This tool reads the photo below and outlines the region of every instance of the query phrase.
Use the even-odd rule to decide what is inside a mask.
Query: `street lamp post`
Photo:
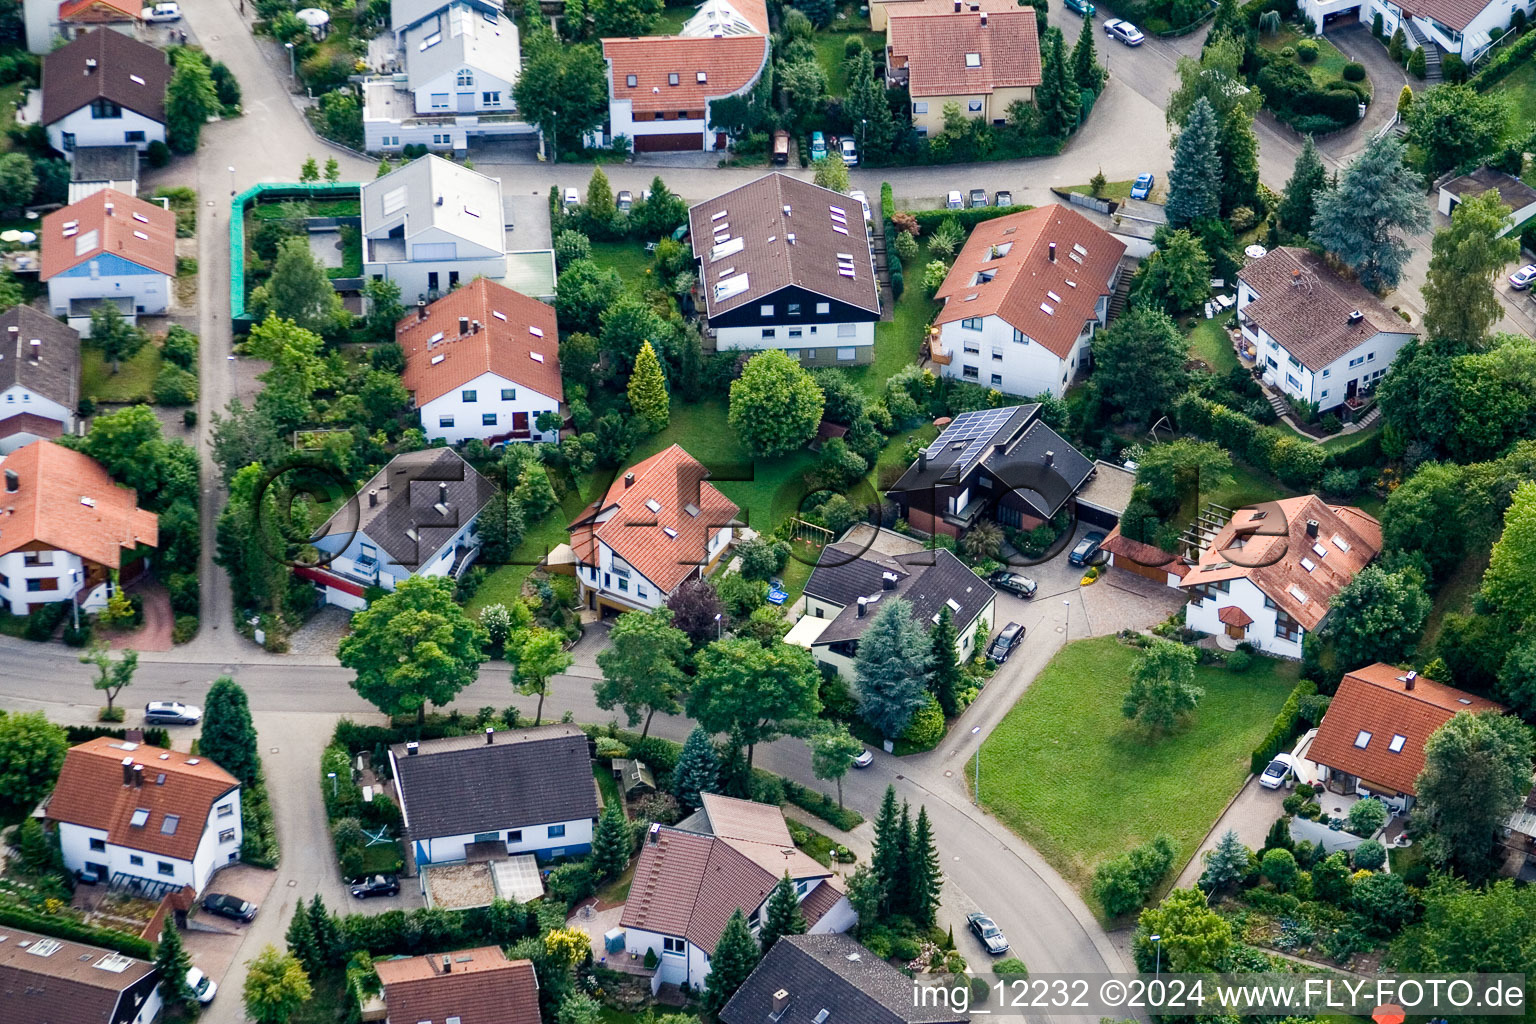
[[[296,78],[296,67],[295,48],[293,42],[286,42],[285,46],[290,57],[290,78]]]
[[[234,165],[229,165],[228,170],[230,177],[231,186],[230,193],[232,197],[236,194],[235,177],[236,169]]]
[[[714,620],[717,626],[717,641],[721,639],[723,631],[722,615],[718,613],[714,616]]]
[[[978,741],[974,759],[974,784],[973,803],[979,804],[979,766],[980,742]],[[972,735],[979,735],[981,729],[980,725],[972,728]]]
[[[1161,938],[1160,934],[1152,934],[1149,939],[1154,943],[1156,953],[1155,960],[1155,978],[1160,978],[1160,944]]]
[[[337,772],[328,772],[327,774],[332,783],[333,797],[334,800],[337,795]]]
[[[1070,642],[1070,609],[1071,605],[1070,598],[1062,601],[1066,611],[1065,639],[1064,642]]]

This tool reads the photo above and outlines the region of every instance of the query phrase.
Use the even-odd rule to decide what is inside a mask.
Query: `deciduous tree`
[[[8,153],[0,157],[0,208],[16,210],[31,202],[38,183],[38,179],[31,157],[22,153]]]
[[[1428,90],[1414,100],[1407,115],[1408,141],[1422,150],[1426,177],[1433,179],[1450,170],[1468,171],[1486,162],[1497,153],[1512,134],[1513,110],[1504,94],[1496,91],[1480,92],[1470,85],[1447,83]]]
[[[308,976],[297,959],[290,954],[280,953],[273,945],[267,945],[255,958],[247,962],[248,968],[243,991],[246,1014],[257,1024],[286,1024],[311,999],[313,992]]]
[[[1144,973],[1152,969],[1160,954],[1160,969],[1171,972],[1213,972],[1222,968],[1235,940],[1230,923],[1206,904],[1205,894],[1196,889],[1174,889],[1157,907],[1142,911],[1133,940],[1133,953],[1137,968]],[[1161,937],[1156,949],[1150,937],[1155,934]]]
[[[805,369],[780,350],[768,350],[752,357],[747,363],[739,379],[731,384],[728,420],[749,452],[759,457],[771,457],[799,449],[812,439],[822,417],[824,400],[821,390]]]
[[[897,739],[905,732],[914,714],[928,700],[925,684],[930,646],[922,628],[913,617],[911,604],[902,598],[890,597],[883,601],[860,638],[855,664],[860,716],[886,738]]]
[[[697,649],[714,640],[723,632],[724,609],[714,584],[705,578],[683,582],[668,598],[667,607],[673,614],[673,624],[687,635],[693,648]]]
[[[1132,297],[1135,304],[1176,314],[1197,308],[1210,294],[1211,261],[1200,240],[1185,228],[1163,233],[1161,244],[1137,268],[1132,284]],[[1185,356],[1182,339],[1177,339],[1177,373],[1182,375]],[[1157,361],[1160,367],[1173,366],[1171,357]]]
[[[104,304],[91,311],[91,345],[101,350],[103,357],[112,363],[112,373],[117,374],[122,359],[132,359],[148,341],[147,334],[120,314],[114,305]]]
[[[518,110],[525,119],[537,125],[545,138],[557,142],[557,153],[579,148],[583,134],[603,124],[607,114],[607,66],[598,49],[590,44],[564,46],[548,31],[527,32],[523,38],[523,62],[514,90]],[[617,34],[626,37],[630,32],[624,31]]]
[[[835,781],[839,808],[843,807],[842,781],[863,749],[862,743],[851,735],[845,724],[828,722],[809,735],[807,741],[811,751],[813,772],[819,779]]]
[[[1529,727],[1516,718],[1492,712],[1476,713],[1460,712],[1433,733],[1425,744],[1425,765],[1416,782],[1418,801],[1413,813],[1420,826],[1429,833],[1426,840],[1427,854],[1436,862],[1475,879],[1485,877],[1495,867],[1503,825],[1531,789],[1533,746]]]
[[[1334,644],[1340,664],[1351,666],[1380,662],[1395,663],[1411,656],[1431,605],[1421,573],[1409,567],[1392,572],[1374,564],[1362,570],[1337,593],[1330,603],[1330,615],[1321,633]]]
[[[0,803],[11,808],[30,811],[52,787],[62,764],[68,744],[65,729],[48,721],[42,712],[8,712],[0,715]]]
[[[594,683],[596,703],[604,710],[623,707],[630,727],[643,721],[642,740],[647,735],[652,718],[658,710],[667,715],[677,714],[682,710],[677,698],[689,682],[682,668],[688,662],[689,642],[687,635],[672,624],[673,614],[667,607],[648,612],[628,612],[619,616],[609,634],[609,646],[596,656],[603,678]]]
[[[221,111],[216,88],[207,64],[202,59],[190,58],[177,60],[165,94],[165,114],[167,141],[172,150],[181,154],[194,153],[198,146],[201,131],[208,119]]]
[[[1435,233],[1426,282],[1422,290],[1425,303],[1424,329],[1442,351],[1458,354],[1482,348],[1489,332],[1504,314],[1493,283],[1506,264],[1518,258],[1521,244],[1516,236],[1497,237],[1508,224],[1509,214],[1496,191],[1462,200],[1453,211],[1450,227]]]
[[[1154,732],[1165,732],[1173,728],[1183,716],[1193,712],[1203,694],[1203,689],[1193,684],[1197,658],[1192,647],[1155,637],[1132,664],[1131,685],[1122,706],[1124,716],[1137,722]]]
[[[114,701],[121,691],[131,685],[138,661],[138,651],[125,650],[120,659],[112,659],[110,648],[98,640],[79,659],[81,663],[94,665],[98,673],[93,682],[93,688],[104,693],[108,702],[105,717],[114,721]]]
[[[1401,237],[1403,232],[1422,230],[1430,222],[1417,176],[1403,164],[1403,147],[1390,133],[1370,143],[1361,155],[1339,176],[1338,185],[1317,192],[1311,238],[1351,268],[1367,288],[1382,290],[1396,287],[1411,251]]]
[[[574,657],[564,648],[564,635],[558,631],[535,626],[526,629],[509,640],[506,655],[514,668],[513,678],[520,694],[538,696],[534,725],[541,724],[542,708],[550,679],[571,666]]]
[[[272,315],[290,321],[307,330],[320,333],[335,325],[346,314],[341,299],[322,266],[310,250],[307,237],[289,237],[281,241],[269,280],[253,290],[251,298],[252,308],[262,315]]]
[[[819,688],[820,674],[807,650],[780,642],[768,648],[751,639],[729,637],[709,645],[698,657],[698,674],[688,700],[688,713],[703,727],[713,733],[738,732],[747,749],[747,762],[750,767],[757,743],[770,742],[783,734],[804,735],[820,712]]]
[[[848,168],[839,154],[833,153],[815,162],[813,181],[818,185],[845,194],[850,187]]]
[[[1185,343],[1174,321],[1160,309],[1138,306],[1127,311],[1096,340],[1094,379],[1101,395],[1135,419],[1146,420],[1171,407],[1173,399],[1182,393],[1187,381]]]

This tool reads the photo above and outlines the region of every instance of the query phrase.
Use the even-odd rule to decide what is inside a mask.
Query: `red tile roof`
[[[402,380],[419,407],[489,372],[560,402],[563,398],[558,352],[558,333],[554,308],[482,277],[426,306],[426,320],[414,312],[397,323],[396,334],[407,360]],[[461,317],[481,325],[467,334],[459,334]]]
[[[1356,507],[1330,506],[1314,495],[1303,495],[1238,511],[1200,555],[1198,565],[1184,577],[1180,587],[1189,588],[1220,581],[1246,577],[1283,611],[1309,631],[1316,628],[1326,614],[1332,597],[1378,554],[1382,543],[1380,522]],[[1316,536],[1308,535],[1309,520],[1319,523]]]
[[[1163,551],[1154,545],[1124,537],[1118,522],[1101,545],[1103,549],[1118,557],[1123,557],[1144,566],[1161,569],[1182,579],[1192,568],[1184,558]]]
[[[1234,605],[1220,609],[1218,616],[1219,621],[1233,626],[1246,627],[1254,621],[1251,616],[1238,606]]]
[[[66,0],[59,6],[59,18],[60,22],[89,23],[99,23],[125,20],[140,21],[142,6],[134,0]]]
[[[597,565],[596,541],[600,541],[664,592],[669,592],[708,559],[708,538],[734,520],[740,509],[707,481],[708,470],[676,444],[634,465],[612,484],[605,496],[569,527],[572,548],[581,563]],[[660,506],[653,511],[647,502]]]
[[[101,736],[69,749],[45,812],[48,819],[107,831],[109,843],[158,855],[191,861],[201,840],[204,827],[216,802],[240,786],[236,779],[209,759]],[[141,785],[124,785],[124,760],[143,766]],[[141,826],[131,824],[136,809],[149,812]],[[180,817],[171,833],[165,831],[167,815]]]
[[[995,89],[1039,86],[1042,77],[1036,19],[1032,7],[1000,12],[911,12],[905,7],[890,8],[887,34],[891,66],[908,68],[910,94],[914,97],[989,94]]]
[[[425,956],[377,961],[374,968],[381,982],[389,1020],[412,1024],[423,1022],[442,1024],[454,1016],[463,1024],[540,1024],[538,985],[532,963],[527,959],[509,960],[500,947],[491,946]]]
[[[1098,298],[1109,295],[1109,283],[1127,246],[1067,206],[1053,204],[978,223],[935,297],[945,303],[935,322],[939,324],[995,315],[1059,357],[1067,358],[1087,321],[1094,318]],[[994,273],[994,278],[978,284],[980,273]],[[1051,242],[1056,245],[1054,262],[1051,256]]]
[[[754,84],[766,64],[769,51],[768,36],[746,35],[702,38],[671,36],[608,38],[602,40],[604,55],[610,65],[610,97],[615,101],[629,99],[636,114],[661,112],[674,115],[679,111],[701,111],[709,100],[734,94]],[[636,86],[627,85],[628,75],[636,75]],[[678,84],[672,85],[669,76],[676,74]],[[699,82],[699,74],[705,75],[705,81]]]
[[[175,234],[175,215],[162,207],[111,189],[104,189],[74,204],[47,215],[42,221],[41,242],[41,280],[46,281],[103,253],[111,253],[148,269],[172,276],[176,274]]]
[[[1404,13],[1428,18],[1459,31],[1464,31],[1477,16],[1490,6],[1487,0],[1407,0],[1401,6]]]
[[[1374,785],[1414,796],[1416,781],[1425,764],[1424,745],[1432,733],[1460,712],[1504,712],[1502,705],[1420,676],[1415,679],[1412,690],[1407,689],[1406,672],[1380,662],[1345,674],[1306,755],[1311,761],[1356,776],[1369,787]],[[1391,750],[1397,736],[1404,737],[1397,751]]]
[[[112,568],[120,568],[122,552],[144,544],[152,547],[158,544],[158,516],[137,507],[135,490],[115,484],[102,466],[87,456],[44,439],[23,446],[0,460],[0,468],[17,473],[18,491],[0,494],[0,556],[38,542],[50,549],[67,551],[95,563]]]

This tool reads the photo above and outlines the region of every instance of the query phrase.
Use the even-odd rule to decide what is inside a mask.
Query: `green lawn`
[[[1249,755],[1268,730],[1298,675],[1298,665],[1261,657],[1241,676],[1208,666],[1197,669],[1197,682],[1206,692],[1192,723],[1170,736],[1151,742],[1119,712],[1136,650],[1107,637],[1072,643],[1055,657],[982,746],[980,771],[982,805],[1034,846],[1070,881],[1085,887],[1096,864],[1166,831],[1179,847],[1178,867],[1192,854],[1247,775]]]
[[[867,31],[852,31],[848,32],[819,32],[813,39],[818,61],[826,72],[828,87],[827,92],[829,96],[846,96],[849,84],[847,71],[844,64],[847,39],[854,37],[862,38],[867,51],[876,55],[883,54],[885,43],[885,34]]]
[[[674,35],[678,33],[686,22],[696,13],[696,8],[692,5],[684,4],[675,6],[669,5],[662,12],[649,34],[654,35]]]
[[[1349,62],[1349,58],[1323,36],[1308,36],[1318,44],[1318,57],[1309,65],[1301,65],[1310,75],[1315,85],[1322,90],[1329,82],[1341,79],[1344,66]],[[1274,35],[1263,38],[1260,43],[1261,47],[1277,53],[1288,46],[1293,47],[1302,37],[1293,27],[1287,26]],[[1370,93],[1372,89],[1372,84],[1368,76],[1356,85],[1361,85]]]
[[[1527,63],[1493,86],[1492,91],[1508,96],[1514,108],[1517,119],[1524,121],[1536,121],[1536,64]]]
[[[292,202],[302,202],[307,206],[309,216],[318,217],[360,216],[360,199],[306,200],[286,199],[259,203],[251,208],[248,215],[258,220],[272,220],[283,219],[285,205]]]
[[[928,326],[938,311],[938,305],[927,297],[921,281],[922,272],[929,259],[926,241],[921,245],[919,257],[904,269],[905,287],[902,296],[896,300],[892,320],[877,322],[873,358],[870,364],[848,369],[849,377],[872,398],[883,395],[886,381],[904,367],[916,362]],[[895,253],[888,253],[888,259],[895,260]]]
[[[1099,194],[1097,198],[1114,201],[1124,201],[1130,198],[1130,192],[1134,182],[1133,180],[1107,182],[1104,188]],[[1061,190],[1086,196],[1093,196],[1093,191],[1090,184],[1085,183],[1066,187]],[[1149,199],[1160,198],[1165,189],[1163,185],[1157,184]]]
[[[111,364],[103,358],[101,351],[87,341],[82,346],[81,395],[99,402],[120,403],[152,400],[153,385],[162,365],[161,349],[154,343],[146,344],[133,358],[122,361],[119,371],[115,375],[111,371]]]
[[[630,288],[640,289],[651,266],[651,257],[645,251],[642,245],[633,241],[621,241],[615,242],[593,241],[591,245],[593,259],[598,265],[615,269]]]
[[[19,81],[0,87],[0,153],[7,152],[13,148],[13,143],[9,136],[9,129],[16,124],[15,117],[17,104],[21,102],[26,86],[25,82]]]
[[[543,557],[555,546],[568,542],[567,526],[585,504],[586,500],[576,499],[577,505],[568,516],[565,507],[558,508],[543,520],[529,528],[509,564],[494,568],[480,588],[465,606],[469,615],[477,618],[484,607],[495,603],[509,604],[520,595],[526,577]]]
[[[605,807],[611,804],[617,804],[622,808],[622,802],[617,781],[613,776],[613,772],[604,764],[600,761],[594,760],[592,766],[592,772],[598,786]]]
[[[1222,325],[1224,317],[1210,320],[1199,319],[1188,335],[1190,355],[1205,362],[1217,376],[1221,376],[1238,367],[1239,363],[1228,336]]]
[[[1491,544],[1469,553],[1437,590],[1430,614],[1427,619],[1417,650],[1426,658],[1434,650],[1443,626],[1446,615],[1450,613],[1469,614],[1491,557]]]

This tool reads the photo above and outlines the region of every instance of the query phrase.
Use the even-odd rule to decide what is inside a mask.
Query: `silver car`
[[[198,707],[184,704],[178,701],[150,701],[145,708],[145,720],[147,724],[182,724],[191,725],[196,724],[201,720],[202,710]]]

